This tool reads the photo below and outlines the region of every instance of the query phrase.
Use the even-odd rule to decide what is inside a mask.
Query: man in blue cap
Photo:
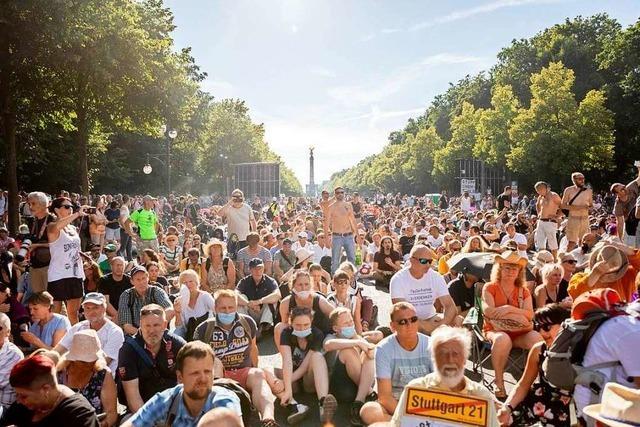
[[[238,294],[238,304],[241,312],[245,312],[253,318],[259,327],[258,335],[273,328],[274,323],[275,305],[281,298],[277,282],[271,277],[263,273],[265,269],[263,260],[260,258],[254,258],[249,261],[250,274],[239,282],[236,289]]]

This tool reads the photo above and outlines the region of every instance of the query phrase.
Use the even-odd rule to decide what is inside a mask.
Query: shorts
[[[565,230],[568,241],[577,243],[579,244],[583,236],[589,232],[589,220],[587,216],[581,217],[573,217],[569,216]]]
[[[105,240],[108,241],[112,241],[114,240],[119,241],[121,236],[120,235],[120,228],[113,229],[107,227],[105,233]]]
[[[81,298],[84,296],[83,284],[83,280],[79,278],[64,278],[48,283],[48,291],[53,297],[54,301],[64,301]]]
[[[348,375],[346,367],[337,357],[329,379],[329,390],[339,402],[353,402],[356,396],[358,387],[353,382]]]
[[[249,371],[253,367],[243,367],[245,368],[231,369],[225,369],[224,375],[226,379],[227,378],[237,381],[246,391],[247,387],[247,380]]]
[[[558,249],[558,245],[556,233],[557,233],[557,223],[549,221],[540,221],[539,219],[535,233],[535,242],[537,250],[546,250],[548,245],[549,250],[553,251]]]

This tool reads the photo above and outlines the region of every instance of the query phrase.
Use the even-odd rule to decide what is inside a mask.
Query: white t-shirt
[[[399,271],[391,278],[390,285],[390,294],[392,299],[403,299],[411,303],[415,307],[417,316],[422,320],[428,319],[434,316],[436,313],[434,302],[440,297],[449,295],[447,286],[443,277],[437,272],[431,269],[420,279],[413,278],[408,267]]]
[[[597,364],[620,360],[621,366],[599,369],[606,377],[606,382],[613,381],[613,374],[615,369],[615,382],[631,388],[637,388],[634,384],[627,381],[628,377],[640,377],[640,357],[638,357],[638,344],[640,340],[640,319],[632,316],[618,316],[603,323],[597,330],[589,342],[584,356],[583,365],[587,367]],[[582,415],[582,409],[589,404],[592,393],[587,387],[576,385],[574,397],[578,410],[578,415]]]
[[[122,329],[108,318],[105,324],[98,330],[96,331],[104,353],[108,357],[112,359],[108,366],[115,377],[118,364],[118,359],[119,351],[122,346],[124,341],[124,337]],[[68,330],[59,343],[64,349],[70,350],[74,334],[82,330],[90,329],[89,321],[85,320],[74,325]]]
[[[505,245],[509,240],[513,240],[519,245],[527,245],[528,243],[527,239],[523,234],[515,232],[514,237],[511,237],[507,234],[502,238],[501,242],[501,246]],[[527,252],[518,250],[518,254],[523,257],[527,258]]]
[[[181,307],[181,315],[183,323],[186,326],[188,319],[192,317],[197,318],[202,316],[206,313],[209,313],[209,318],[215,310],[215,305],[213,297],[208,293],[200,290],[199,295],[193,308],[192,308],[185,304]]]
[[[314,263],[318,263],[319,264],[322,258],[322,257],[327,256],[331,257],[332,253],[331,252],[331,248],[327,247],[323,248],[316,244],[314,244],[312,248],[313,253],[314,251],[313,261]]]
[[[253,217],[253,213],[251,207],[244,202],[241,207],[237,208],[230,205],[223,211],[220,213],[226,216],[228,234],[230,235],[234,233],[238,236],[238,241],[245,241],[250,231],[250,221]]]
[[[444,236],[441,234],[439,234],[438,237],[434,237],[430,234],[427,238],[427,243],[434,249],[436,249],[442,245],[444,240]]]
[[[466,197],[461,197],[460,200],[460,209],[464,211],[465,212],[467,212],[471,210],[471,199],[470,197],[464,198]]]

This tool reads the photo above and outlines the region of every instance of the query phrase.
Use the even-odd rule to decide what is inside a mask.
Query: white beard
[[[464,369],[460,369],[456,366],[447,365],[437,369],[437,374],[442,385],[450,389],[457,387],[465,377],[464,373]],[[455,373],[451,371],[455,368]]]

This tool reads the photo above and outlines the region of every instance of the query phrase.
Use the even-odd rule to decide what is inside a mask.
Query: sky
[[[476,1],[394,0],[169,0],[164,3],[174,12],[176,28],[174,35],[176,48],[191,46],[196,61],[208,75],[202,87],[218,99],[233,97],[246,100],[253,122],[265,124],[267,143],[294,171],[303,186],[309,181],[308,153],[311,146],[315,147],[315,182],[320,183],[333,173],[353,165],[366,156],[380,152],[387,142],[389,133],[403,128],[409,118],[422,114],[434,97],[465,76],[489,69],[496,61],[496,54],[514,39],[527,38],[565,19],[605,12],[625,26],[632,24],[640,15],[640,2],[636,0],[480,0]]]

